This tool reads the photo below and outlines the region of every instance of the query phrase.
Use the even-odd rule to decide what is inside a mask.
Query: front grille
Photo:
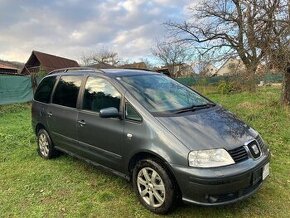
[[[258,143],[261,149],[262,150],[264,146],[264,143],[260,135],[259,134],[256,138],[256,140]]]
[[[236,163],[241,162],[248,159],[248,154],[245,148],[243,147],[245,146],[240,146],[242,147],[239,147],[235,149],[230,150],[228,151],[231,156],[235,162]]]

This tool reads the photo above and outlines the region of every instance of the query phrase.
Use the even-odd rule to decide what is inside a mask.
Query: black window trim
[[[120,105],[119,112],[121,115],[121,119],[124,119],[125,116],[124,115],[125,110],[124,109],[125,105],[124,100],[124,95],[122,91],[114,84],[110,81],[110,78],[104,77],[100,75],[91,74],[87,74],[89,75],[86,75],[84,80],[81,92],[78,93],[80,94],[79,109],[82,113],[83,112],[91,114],[95,114],[99,116],[99,112],[85,109],[83,109],[83,100],[84,98],[85,86],[89,77],[98,78],[104,79],[106,81],[112,85],[119,93],[121,97],[120,101]],[[116,119],[120,119],[118,118],[113,118]]]

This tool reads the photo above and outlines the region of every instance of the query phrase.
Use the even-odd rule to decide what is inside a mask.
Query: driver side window
[[[100,112],[100,110],[106,108],[113,107],[119,110],[120,109],[121,95],[115,88],[113,85],[106,80],[102,78],[90,77],[88,77],[85,87],[83,102],[83,109],[96,112]]]

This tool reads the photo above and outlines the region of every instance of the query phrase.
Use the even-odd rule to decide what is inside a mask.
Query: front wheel
[[[145,159],[147,160],[142,160],[138,162],[134,169],[133,174],[133,186],[136,193],[140,201],[146,208],[155,213],[161,214],[165,214],[171,209],[173,202],[175,198],[175,190],[173,182],[166,170],[161,164],[156,161],[149,159]]]

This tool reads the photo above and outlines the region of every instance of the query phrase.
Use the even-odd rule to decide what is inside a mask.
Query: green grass
[[[23,217],[60,217],[64,216],[73,217],[149,217],[156,216],[142,207],[138,201],[129,183],[122,179],[100,170],[88,164],[64,154],[58,158],[48,161],[40,158],[36,152],[36,142],[31,127],[30,104],[20,104],[18,105],[0,106],[0,216]],[[214,92],[208,92],[207,96],[229,109],[249,124],[259,131],[271,149],[272,155],[270,176],[258,193],[249,199],[229,206],[210,208],[191,205],[180,205],[168,217],[290,217],[290,111],[279,106],[280,89],[275,88],[263,88],[253,94],[244,92],[228,95],[221,95]],[[201,92],[207,92],[205,87]]]

